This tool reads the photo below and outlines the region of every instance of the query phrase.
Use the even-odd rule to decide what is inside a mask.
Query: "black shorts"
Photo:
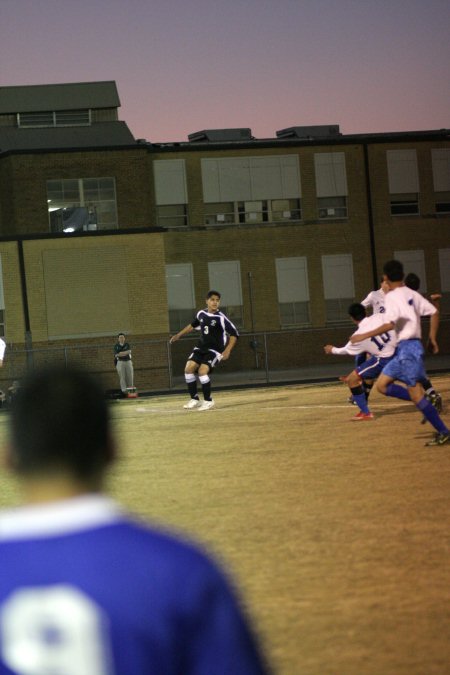
[[[192,353],[189,355],[188,359],[200,365],[203,364],[209,365],[210,371],[221,361],[222,357],[221,353],[211,349],[203,349],[199,347],[195,347]]]

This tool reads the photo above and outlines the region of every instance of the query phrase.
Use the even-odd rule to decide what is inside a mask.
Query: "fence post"
[[[170,391],[173,387],[173,374],[171,352],[170,342],[168,340],[166,343],[167,355],[168,372],[169,386]]]
[[[268,354],[267,337],[267,333],[265,332],[263,333],[264,339],[264,356],[265,362],[266,378],[266,382],[269,383],[270,382],[269,373],[269,361]]]

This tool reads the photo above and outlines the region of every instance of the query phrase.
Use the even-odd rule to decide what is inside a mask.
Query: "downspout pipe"
[[[30,322],[28,298],[26,277],[23,244],[23,240],[18,240],[18,252],[22,299],[22,303],[25,327],[25,347],[27,355],[27,366],[30,367],[33,365],[33,361],[32,338]]]

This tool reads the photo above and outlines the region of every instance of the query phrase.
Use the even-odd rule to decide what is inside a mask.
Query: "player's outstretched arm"
[[[428,342],[428,348],[431,353],[435,354],[439,353],[439,347],[437,341],[437,333],[439,325],[439,313],[438,310],[435,314],[431,315],[430,320],[430,328]]]
[[[229,336],[229,341],[225,349],[222,354],[222,360],[226,360],[228,359],[230,355],[232,350],[236,344],[237,340],[237,336]]]
[[[370,331],[365,333],[355,334],[351,336],[350,341],[353,344],[357,343],[376,336],[394,329],[395,324],[392,322],[388,322],[383,324],[379,327]]]
[[[190,333],[194,330],[193,325],[189,324],[176,334],[171,337],[169,341],[171,343],[175,342],[176,341],[186,334]]]

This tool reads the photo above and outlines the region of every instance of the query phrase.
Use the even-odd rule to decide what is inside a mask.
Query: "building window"
[[[320,220],[331,219],[348,218],[347,202],[348,190],[346,175],[345,153],[341,152],[325,153],[315,153],[314,158],[318,214]]]
[[[181,159],[174,160],[153,160],[153,166],[156,204],[157,224],[162,227],[170,228],[187,227],[188,221],[187,202],[188,204],[185,164],[185,160]]]
[[[352,257],[350,253],[340,255],[322,255],[322,267],[324,287],[324,294],[326,310],[326,319],[327,323],[348,322],[349,319],[348,312],[349,305],[353,303],[355,295],[354,289]]]
[[[91,112],[88,108],[81,110],[68,110],[49,112],[37,112],[19,113],[17,116],[17,123],[19,127],[26,128],[51,127],[72,126],[89,126],[91,123]]]
[[[390,194],[390,209],[391,215],[419,215],[419,208],[418,193],[410,193],[408,194]]]
[[[195,303],[195,296],[193,280],[193,271],[191,262],[183,264],[176,264],[166,265],[166,282],[169,313],[169,326],[171,332],[177,332],[193,321],[196,312]]]
[[[205,205],[204,224],[209,225],[296,221],[301,219],[301,188],[298,155],[277,155],[276,156],[206,159],[201,160],[202,172],[203,200]]]
[[[319,219],[332,219],[347,218],[347,199],[344,195],[340,197],[322,197],[317,199]]]
[[[89,178],[83,179],[47,180],[47,197],[50,227],[50,232],[69,232],[114,229],[118,228],[115,178]]]
[[[157,206],[157,223],[159,227],[170,228],[185,228],[187,225],[187,207],[184,203],[179,205],[167,205]]]
[[[435,205],[436,213],[443,215],[450,214],[450,191],[444,192],[435,193]]]
[[[307,325],[310,323],[310,304],[309,289],[307,269],[307,261],[305,257],[292,257],[290,258],[280,258],[275,260],[276,268],[278,299],[280,318],[280,324],[282,328],[288,328],[296,326]]]
[[[218,291],[221,295],[221,303],[220,308],[239,329],[243,329],[243,308],[240,261],[221,261],[208,263],[209,283],[210,288]]]
[[[405,276],[410,273],[416,274],[420,280],[420,293],[427,294],[427,283],[425,266],[424,251],[419,249],[417,250],[404,250],[394,251],[394,259],[399,260],[403,265],[404,272]]]
[[[204,225],[221,225],[234,224],[237,222],[236,217],[237,203],[231,202],[226,203],[212,203],[206,205],[207,212],[205,213],[204,220]]]
[[[249,223],[249,224],[266,222],[275,223],[281,223],[301,220],[301,203],[299,199],[275,199],[273,200],[243,201],[214,204],[208,204],[204,220],[205,225],[225,225]]]
[[[435,206],[436,214],[450,214],[450,149],[432,149],[432,162]]]
[[[406,149],[404,150],[393,150],[387,151],[387,164],[389,188],[390,200],[390,209],[391,215],[400,216],[419,215],[419,183],[416,151],[413,149]]]

